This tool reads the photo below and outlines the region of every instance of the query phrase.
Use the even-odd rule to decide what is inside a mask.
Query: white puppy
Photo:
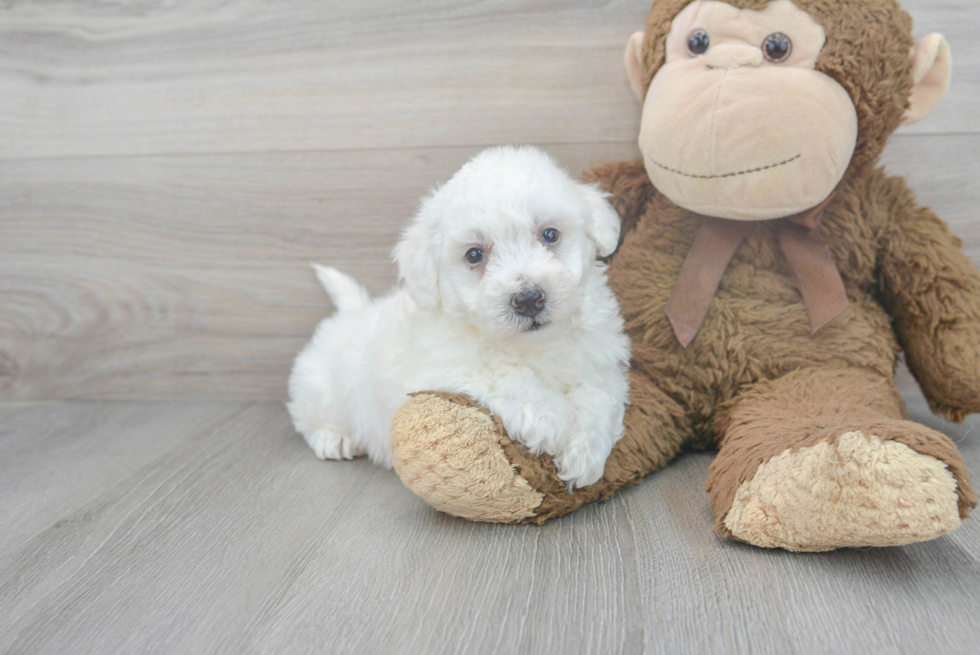
[[[534,452],[553,455],[561,478],[571,487],[592,484],[602,477],[606,458],[623,432],[624,405],[627,401],[629,346],[616,300],[607,285],[605,265],[596,259],[611,254],[618,243],[620,219],[597,187],[577,183],[546,154],[530,147],[498,147],[483,152],[464,166],[450,181],[427,197],[393,253],[405,285],[374,301],[355,280],[332,268],[314,267],[339,312],[320,324],[308,346],[297,356],[290,379],[288,408],[297,429],[321,459],[348,459],[364,453],[381,466],[391,467],[390,430],[394,414],[411,392],[430,390],[465,393],[500,417],[509,435]]]

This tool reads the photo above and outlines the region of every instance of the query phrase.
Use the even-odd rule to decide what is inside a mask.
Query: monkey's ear
[[[922,38],[913,48],[910,57],[914,85],[910,97],[910,105],[903,118],[903,124],[911,124],[920,120],[930,114],[939,104],[948,91],[952,72],[952,64],[951,51],[945,38],[941,34],[935,33]]]
[[[599,257],[607,257],[617,249],[621,225],[621,220],[618,214],[608,201],[610,194],[606,193],[599,188],[598,184],[580,184],[581,191],[590,211],[590,215],[586,229],[589,236],[596,246],[596,251]]]
[[[638,99],[643,102],[646,90],[643,83],[644,73],[642,54],[642,49],[645,37],[644,32],[636,32],[630,38],[627,44],[624,56],[625,65],[631,88]]]
[[[437,267],[434,252],[436,245],[432,241],[435,219],[431,196],[425,200],[409,227],[404,232],[401,239],[394,249],[394,258],[399,270],[399,276],[404,282],[409,294],[420,308],[435,308],[439,302]]]

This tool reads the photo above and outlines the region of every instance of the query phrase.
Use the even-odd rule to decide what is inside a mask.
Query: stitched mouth
[[[724,174],[714,175],[700,175],[692,174],[677,170],[661,164],[650,158],[646,158],[649,162],[666,171],[686,177],[697,179],[719,179],[735,177],[764,171],[783,166],[799,159],[803,156],[799,154],[793,157],[777,163],[752,169]]]

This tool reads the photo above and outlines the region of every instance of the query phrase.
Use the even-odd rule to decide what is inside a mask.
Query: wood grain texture
[[[365,463],[320,463],[293,432],[281,404],[273,402],[145,402],[146,398],[282,399],[289,362],[330,307],[306,264],[312,260],[336,264],[382,292],[395,278],[388,252],[421,196],[486,144],[527,141],[547,147],[572,170],[634,155],[639,112],[620,67],[623,43],[643,22],[650,0],[327,1],[189,0],[135,2],[56,0],[0,3],[0,397],[0,544],[0,653],[558,652],[707,653],[971,652],[980,638],[980,528],[972,520],[947,538],[904,548],[803,555],[755,550],[715,536],[703,485],[711,455],[688,455],[634,489],[541,527],[476,525],[437,514],[405,490],[394,475]],[[942,30],[955,50],[956,76],[949,98],[935,115],[895,137],[884,157],[891,173],[908,174],[921,199],[950,221],[975,261],[980,261],[980,162],[980,18],[974,0],[905,0],[919,35]],[[930,416],[915,396],[915,417],[955,436],[974,475],[980,468],[976,416],[960,428]],[[62,398],[138,400],[114,403],[8,402]]]
[[[316,325],[332,309],[310,270],[309,261],[327,262],[354,274],[378,293],[395,283],[395,271],[388,253],[426,190],[447,178],[476,151],[470,148],[381,151],[0,162],[0,340],[0,397],[9,399],[202,397],[221,398],[283,398],[289,365]],[[586,149],[564,146],[550,149],[575,171],[609,160],[635,156],[635,146],[615,144]]]
[[[364,462],[319,462],[291,429],[283,407],[275,403],[35,403],[0,405],[0,447],[13,458],[0,469],[4,525],[18,525],[17,538],[0,541],[0,653],[545,653],[936,653],[970,653],[980,635],[974,616],[980,603],[980,525],[974,519],[946,538],[906,547],[805,554],[765,551],[727,541],[711,532],[712,515],[702,487],[712,455],[686,455],[636,488],[541,527],[476,524],[437,514],[404,488],[395,475]],[[951,428],[971,469],[980,470],[980,444],[973,424]],[[100,461],[96,445],[104,438],[107,446]],[[914,399],[916,417],[924,411],[921,398]]]
[[[50,413],[35,404],[4,405],[0,412],[0,497],[3,501],[0,505],[0,553],[8,553],[41,530],[56,524],[80,504],[96,497],[119,480],[129,477],[133,471],[157,460],[188,436],[221,422],[241,410],[238,405],[191,404],[173,405],[147,403],[130,405],[83,404],[66,406]]]
[[[0,350],[0,399],[129,399],[183,397],[282,399],[290,362],[330,307],[307,262],[328,262],[352,273],[378,293],[393,284],[395,272],[388,253],[421,197],[433,185],[448,178],[477,149],[464,147],[376,151],[83,159],[0,162]],[[908,174],[923,203],[932,205],[965,240],[967,251],[980,262],[980,224],[974,217],[980,202],[980,136],[896,136],[883,158],[891,174]],[[635,157],[633,144],[602,144],[595,146],[547,146],[570,170],[578,171],[603,161]]]
[[[650,0],[558,0],[465,2],[460,0],[291,1],[270,3],[256,0],[183,0],[176,2],[83,2],[61,0],[43,3],[13,2],[0,7],[0,158],[397,148],[494,144],[499,142],[590,143],[634,141],[638,116],[620,63],[627,36],[643,28]],[[909,133],[977,132],[980,127],[980,46],[975,37],[977,23],[974,0],[905,0],[921,35],[937,30],[947,33],[957,60],[957,79],[949,101],[933,119],[909,128]]]
[[[458,0],[260,3],[248,0],[171,3],[23,2],[0,5],[0,177],[0,399],[282,398],[290,359],[329,308],[306,264],[313,259],[339,265],[381,292],[394,281],[389,249],[422,195],[487,143],[522,140],[544,145],[575,171],[606,160],[634,157],[639,110],[619,69],[624,37],[642,25],[649,2],[462,2]],[[970,253],[980,258],[980,235],[973,215],[978,199],[976,91],[980,86],[980,54],[972,34],[979,19],[969,0],[906,2],[922,33],[945,30],[957,54],[957,83],[939,113],[895,139],[886,157],[896,172],[910,173],[924,200],[934,205],[966,239]]]

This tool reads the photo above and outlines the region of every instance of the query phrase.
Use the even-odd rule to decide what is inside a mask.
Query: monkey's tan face
[[[717,0],[695,0],[674,19],[668,39],[666,61],[654,78],[645,99],[639,144],[652,183],[673,202],[697,213],[739,220],[765,220],[791,215],[817,206],[831,194],[849,165],[857,139],[857,114],[850,97],[840,84],[814,67],[825,40],[824,29],[789,0],[776,0],[761,11],[740,10]]]

